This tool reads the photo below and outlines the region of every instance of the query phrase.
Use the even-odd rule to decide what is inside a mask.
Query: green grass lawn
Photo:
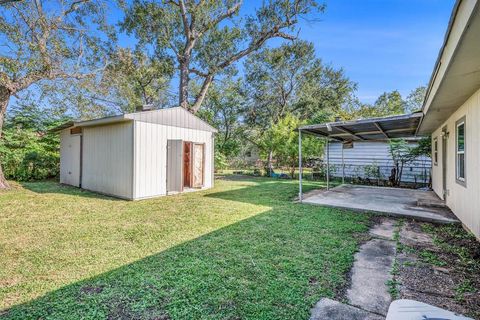
[[[262,178],[224,178],[216,181],[215,188],[205,191],[134,202],[113,199],[50,182],[15,184],[13,190],[0,192],[0,311],[0,319],[306,319],[313,304],[322,296],[334,297],[336,291],[344,284],[358,246],[358,235],[368,230],[369,216],[339,210],[299,204],[292,202],[297,192],[297,182]],[[305,182],[305,189],[318,188],[319,184]]]

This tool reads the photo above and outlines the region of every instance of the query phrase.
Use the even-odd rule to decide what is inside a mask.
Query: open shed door
[[[199,188],[203,187],[204,183],[204,178],[205,156],[205,146],[204,144],[200,144],[194,143],[193,146],[193,187],[195,188]]]
[[[183,162],[182,158],[183,154],[183,140],[168,140],[167,143],[167,189],[166,187],[167,192],[179,192],[183,191],[183,178],[182,180],[183,172],[183,168],[182,170]]]

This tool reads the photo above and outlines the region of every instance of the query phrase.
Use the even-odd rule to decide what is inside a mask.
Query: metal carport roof
[[[343,121],[318,124],[304,126],[299,128],[302,132],[330,138],[339,141],[356,141],[387,140],[395,138],[401,138],[414,137],[423,114],[419,112],[417,113],[377,118],[364,119],[352,121]]]

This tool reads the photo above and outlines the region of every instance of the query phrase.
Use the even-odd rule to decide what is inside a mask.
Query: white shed
[[[185,191],[212,188],[214,181],[214,134],[217,130],[182,107],[145,111],[80,122],[69,122],[57,128],[60,133],[60,182],[92,191],[125,199],[136,200],[166,195]]]

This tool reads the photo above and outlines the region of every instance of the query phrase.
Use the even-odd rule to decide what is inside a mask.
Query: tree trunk
[[[10,99],[11,94],[10,93],[6,88],[0,87],[0,140],[2,136],[2,131],[4,119],[6,112],[7,107]],[[2,168],[2,159],[0,159],[0,189],[6,189],[10,188],[4,176]]]
[[[193,106],[192,107],[192,112],[197,113],[201,106],[206,96],[208,90],[213,80],[214,79],[213,74],[209,74],[205,79],[202,85],[200,92],[195,101]]]
[[[180,71],[179,92],[179,105],[184,108],[188,110],[189,108],[188,98],[188,94],[189,74],[189,58],[184,58],[182,62],[181,60],[180,67]]]
[[[403,172],[404,163],[402,162],[400,166],[398,177],[397,185],[400,186],[401,182],[401,180]]]
[[[268,160],[267,165],[269,178],[272,175],[273,171],[273,163],[272,165],[273,159],[273,151],[270,151],[268,155]]]

